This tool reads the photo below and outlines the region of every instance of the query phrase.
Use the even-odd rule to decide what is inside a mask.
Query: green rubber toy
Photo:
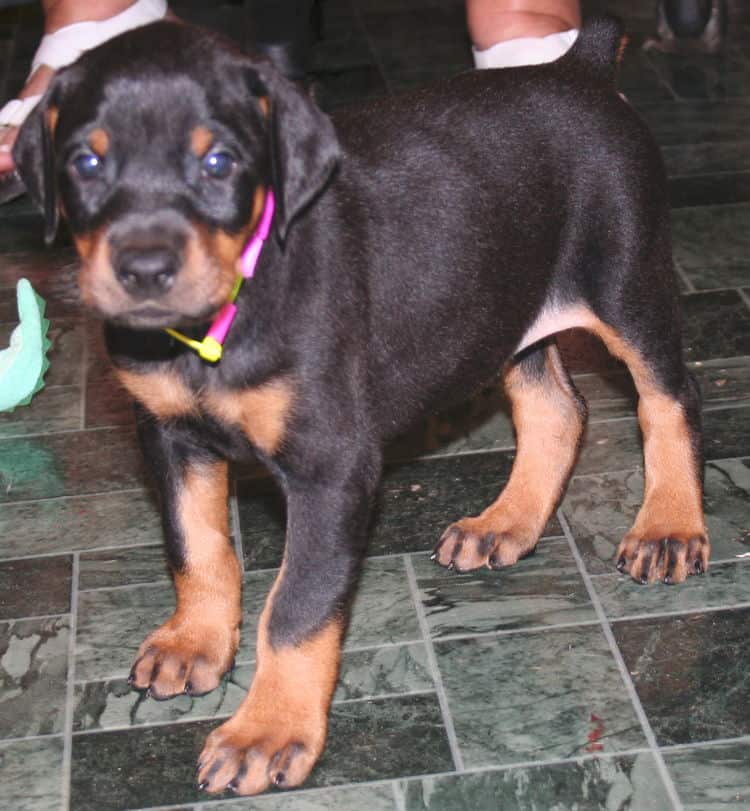
[[[0,352],[0,411],[13,411],[18,405],[27,405],[35,394],[44,387],[44,376],[49,366],[47,355],[51,342],[47,336],[49,322],[44,316],[46,305],[44,299],[37,295],[27,279],[21,279],[17,285],[17,306],[20,323],[12,332],[9,347]]]

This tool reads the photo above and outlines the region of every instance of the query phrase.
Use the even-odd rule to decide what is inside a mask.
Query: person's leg
[[[136,0],[102,0],[93,4],[87,0],[41,0],[44,14],[44,30],[45,36],[77,23],[106,21],[127,10],[136,4]],[[44,92],[54,73],[54,68],[42,63],[32,72],[17,98],[21,100],[38,95]],[[0,126],[0,173],[7,172],[13,168],[11,150],[17,134],[18,126]]]
[[[497,67],[550,61],[563,53],[573,42],[581,23],[580,0],[466,0],[467,25],[474,48],[476,67]],[[500,44],[519,40],[517,49],[508,49]],[[540,41],[535,45],[529,46],[528,39],[534,39]]]

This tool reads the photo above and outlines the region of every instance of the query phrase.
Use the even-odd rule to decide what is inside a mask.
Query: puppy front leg
[[[234,716],[210,735],[198,762],[198,786],[214,793],[229,788],[241,794],[255,794],[274,784],[282,789],[299,785],[306,779],[322,752],[326,737],[328,712],[338,675],[341,643],[346,623],[348,598],[359,571],[373,488],[360,480],[300,488],[288,493],[287,543],[283,564],[267,600],[258,628],[256,675],[247,696]]]
[[[150,463],[160,494],[167,551],[174,577],[177,606],[171,618],[148,636],[141,646],[131,672],[130,681],[135,688],[148,690],[154,698],[163,699],[182,693],[200,695],[217,687],[223,674],[231,668],[239,641],[241,582],[241,569],[229,539],[228,524],[228,464],[191,444],[189,434],[174,423],[161,423],[143,412],[139,417],[139,434],[146,459]]]

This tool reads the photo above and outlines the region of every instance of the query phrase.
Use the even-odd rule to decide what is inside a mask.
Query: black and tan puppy
[[[240,568],[228,539],[227,461],[260,456],[285,491],[288,521],[285,558],[259,623],[256,677],[238,713],[211,734],[200,758],[198,782],[212,793],[230,787],[242,794],[301,784],[322,752],[349,599],[365,548],[369,514],[381,471],[382,446],[422,414],[460,400],[502,374],[512,405],[519,446],[511,478],[495,504],[448,527],[436,547],[437,563],[460,570],[509,567],[533,549],[571,471],[585,419],[585,407],[564,368],[551,335],[570,326],[591,329],[629,368],[638,387],[647,472],[643,507],[619,548],[617,566],[638,581],[675,583],[707,568],[709,552],[702,509],[699,397],[683,363],[662,164],[646,127],[613,87],[619,27],[605,20],[588,26],[571,52],[551,65],[471,73],[406,97],[385,99],[328,119],[305,96],[273,71],[207,32],[175,23],[159,23],[116,38],[59,73],[17,142],[16,159],[29,191],[46,211],[49,238],[62,210],[81,254],[81,298],[105,320],[108,345],[122,381],[136,399],[141,443],[161,492],[167,548],[177,591],[176,613],[144,641],[133,669],[132,683],[159,698],[214,689],[234,659],[240,626]],[[239,258],[274,190],[278,208],[254,278],[245,282],[220,363],[207,362],[163,331],[173,327],[200,338],[233,289]]]

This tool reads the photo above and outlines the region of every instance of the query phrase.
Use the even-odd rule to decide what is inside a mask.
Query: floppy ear
[[[269,65],[259,63],[252,66],[257,78],[252,89],[255,95],[267,97],[269,104],[268,114],[271,139],[271,160],[272,182],[276,199],[275,225],[281,239],[285,239],[289,226],[296,216],[321,192],[336,169],[340,155],[340,148],[332,122],[317,106],[309,96]]]
[[[13,149],[13,158],[18,172],[32,200],[43,211],[45,219],[44,239],[47,246],[53,242],[56,234],[59,218],[57,199],[57,187],[53,138],[53,132],[57,117],[57,108],[50,104],[51,93],[49,91],[31,112],[21,127]]]

